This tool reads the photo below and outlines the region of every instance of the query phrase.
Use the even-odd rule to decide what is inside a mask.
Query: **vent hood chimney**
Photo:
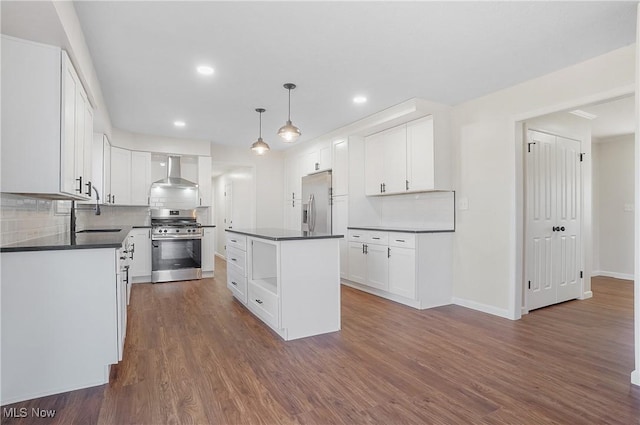
[[[184,209],[193,209],[199,206],[199,192],[197,184],[181,177],[181,164],[179,156],[169,156],[167,163],[167,178],[154,182],[151,186],[149,200],[149,206],[154,209],[159,208]]]

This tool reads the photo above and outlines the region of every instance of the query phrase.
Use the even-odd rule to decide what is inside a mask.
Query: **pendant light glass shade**
[[[261,136],[261,117],[262,113],[266,111],[264,108],[257,108],[256,111],[260,114],[259,135],[260,133],[258,140],[251,145],[251,149],[255,154],[259,155],[263,155],[271,149],[268,144],[264,142]]]
[[[301,130],[292,124],[290,115],[291,99],[290,94],[292,89],[296,89],[296,85],[292,83],[286,83],[283,87],[288,90],[289,94],[289,99],[288,118],[285,125],[281,127],[278,131],[278,135],[286,142],[290,143],[295,141],[301,134]]]

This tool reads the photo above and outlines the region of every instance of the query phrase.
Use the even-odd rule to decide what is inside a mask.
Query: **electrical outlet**
[[[469,201],[467,197],[463,197],[458,200],[459,208],[459,210],[468,210],[469,208]]]
[[[627,212],[633,212],[633,204],[627,203],[628,204],[624,204],[624,211]]]

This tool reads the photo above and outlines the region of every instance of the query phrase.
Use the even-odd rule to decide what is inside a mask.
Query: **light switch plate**
[[[469,201],[467,197],[463,197],[458,200],[459,210],[468,210],[469,208]]]

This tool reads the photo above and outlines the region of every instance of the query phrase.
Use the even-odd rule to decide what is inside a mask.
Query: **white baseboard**
[[[403,304],[416,309],[421,309],[420,303],[418,301],[409,299],[381,290],[374,288],[369,287],[349,280],[341,279],[341,284],[351,287],[355,289],[375,295],[398,303]]]
[[[585,291],[582,296],[577,299],[581,300],[585,300],[593,297],[593,292],[591,291]]]
[[[635,369],[631,374],[631,382],[633,385],[640,386],[640,369]]]
[[[598,276],[609,277],[618,279],[629,280],[634,280],[634,275],[632,274],[628,274],[615,272],[605,271],[593,271],[591,276]]]
[[[488,305],[469,300],[454,297],[451,302],[456,305],[490,314],[511,320],[514,320],[510,317],[508,309],[503,309]]]

